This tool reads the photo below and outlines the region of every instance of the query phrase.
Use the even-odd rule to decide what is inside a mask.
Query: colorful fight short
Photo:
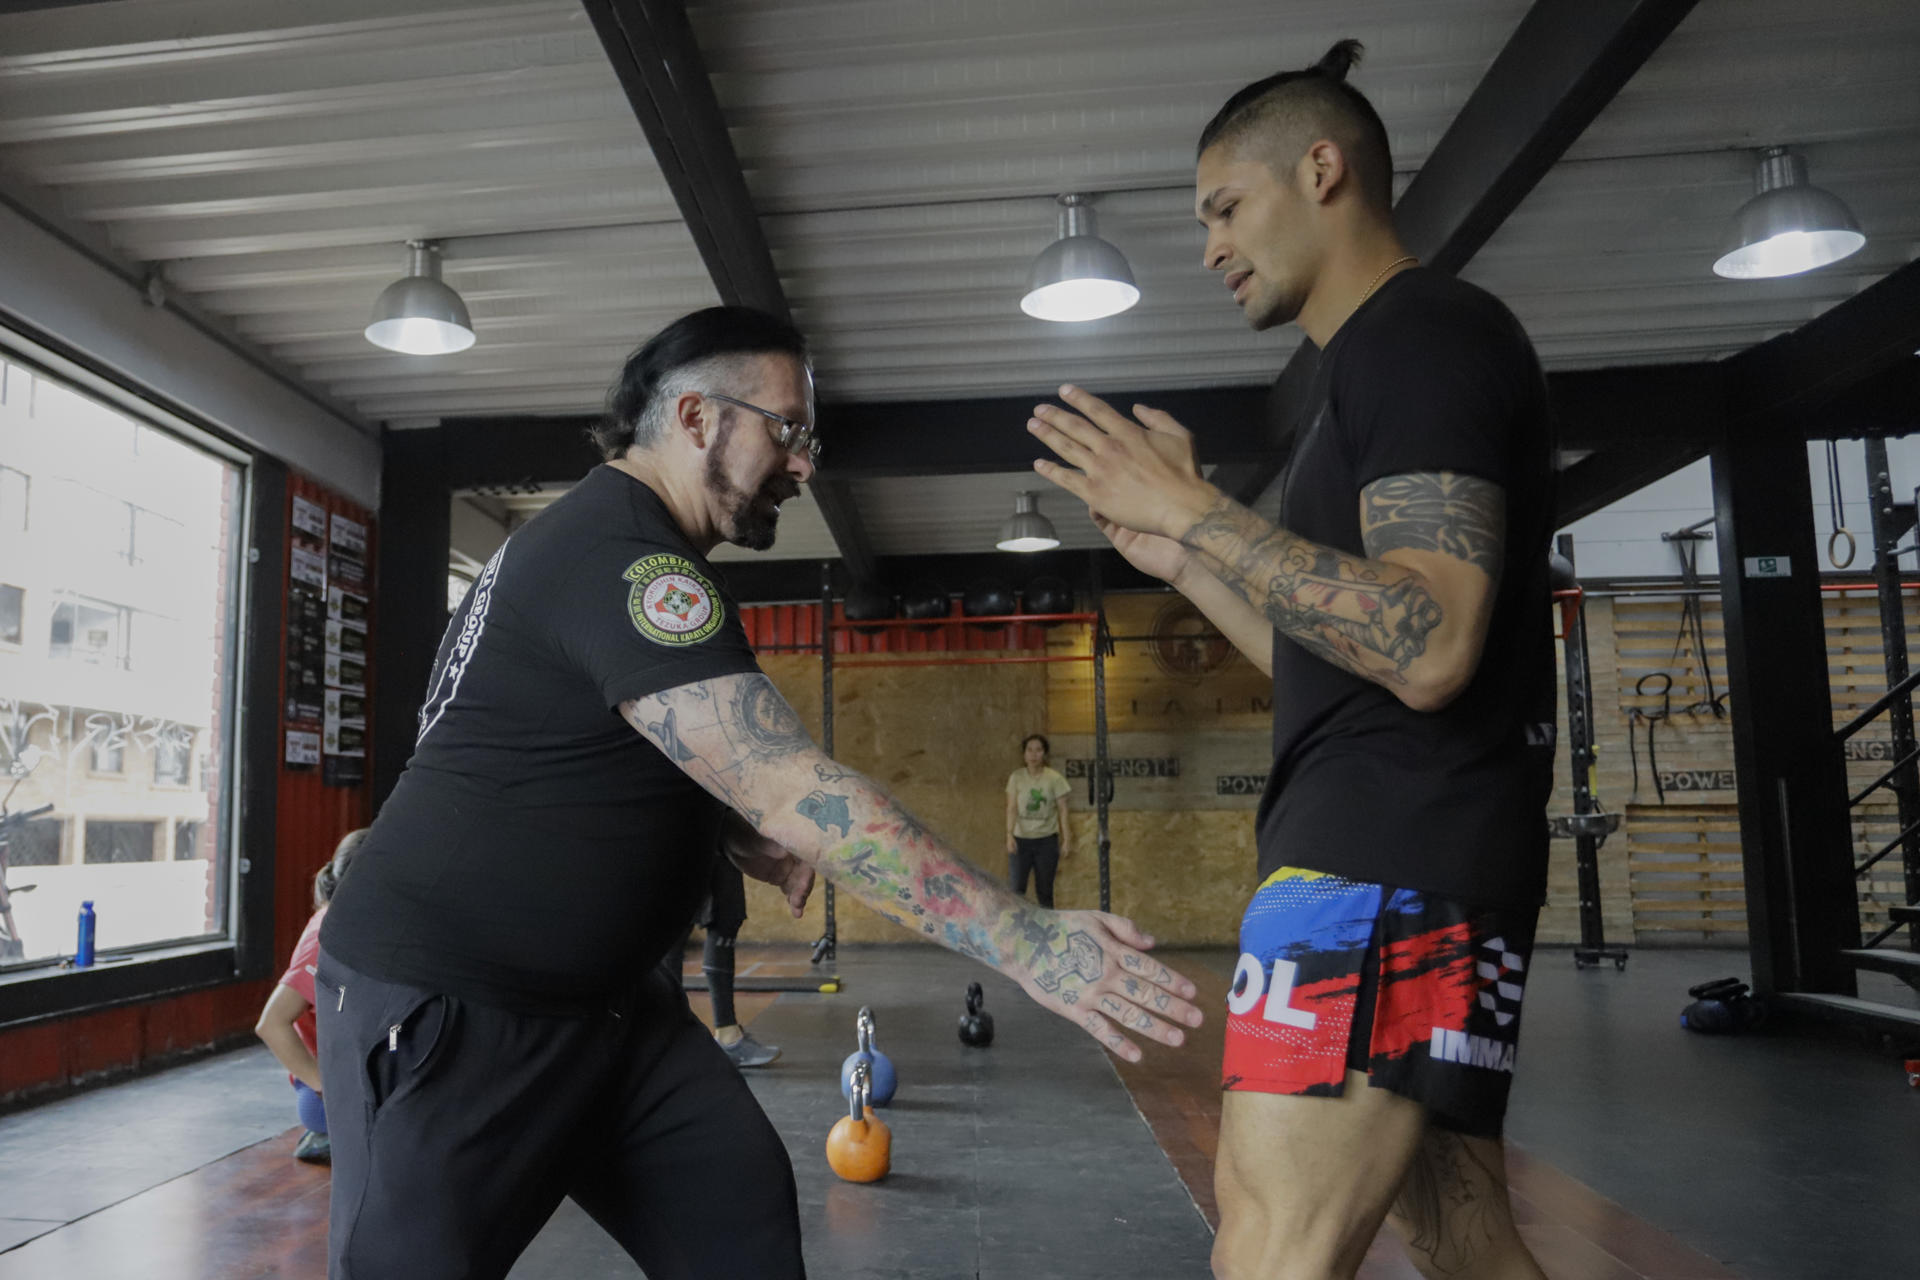
[[[1339,1096],[1348,1069],[1368,1073],[1370,1084],[1424,1104],[1439,1127],[1471,1135],[1500,1135],[1516,1056],[1520,1009],[1538,910],[1473,906],[1443,897],[1289,867],[1274,872],[1256,892],[1242,920],[1240,957],[1228,999],[1223,1089],[1306,1096]]]

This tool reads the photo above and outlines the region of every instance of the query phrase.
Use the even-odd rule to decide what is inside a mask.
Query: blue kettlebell
[[[897,1087],[897,1072],[890,1059],[874,1046],[875,1021],[871,1008],[863,1007],[859,1012],[856,1023],[857,1049],[844,1060],[841,1076],[841,1091],[844,1097],[850,1097],[854,1067],[862,1061],[868,1062],[871,1078],[870,1102],[877,1108],[889,1105]]]

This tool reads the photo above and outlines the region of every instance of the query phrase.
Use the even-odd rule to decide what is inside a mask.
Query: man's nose
[[[803,484],[808,483],[816,471],[816,467],[810,456],[804,453],[788,452],[788,470]]]

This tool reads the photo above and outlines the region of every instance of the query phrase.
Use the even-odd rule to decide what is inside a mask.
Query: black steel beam
[[[724,303],[753,306],[786,318],[789,308],[691,25],[679,0],[584,0],[585,7]]]
[[[1556,446],[1562,450],[1583,449],[1605,452],[1621,446],[1695,443],[1703,449],[1722,437],[1725,420],[1724,368],[1714,362],[1660,366],[1636,366],[1594,370],[1553,372],[1548,377]]]
[[[375,630],[375,713],[372,729],[373,800],[376,810],[390,794],[414,748],[418,709],[424,700],[431,668],[448,621],[447,598],[452,489],[443,445],[449,432],[442,427],[386,433],[384,453],[376,574],[379,624]]]
[[[1682,440],[1623,445],[1598,453],[1558,473],[1555,496],[1555,527],[1564,527],[1607,506],[1707,454],[1707,446]]]
[[[1920,358],[1911,359],[1866,378],[1832,399],[1798,415],[1807,439],[1866,437],[1870,436],[1891,437],[1920,433]]]
[[[1396,205],[1395,222],[1403,242],[1429,266],[1450,272],[1460,271],[1695,5],[1693,0],[1536,0]]]
[[[1063,549],[1034,553],[993,552],[879,557],[876,586],[893,593],[929,585],[960,594],[976,583],[991,582],[1018,589],[1040,577],[1058,577],[1080,592],[1090,586],[1091,557],[1086,550]],[[716,563],[733,598],[742,604],[817,602],[820,594],[819,560],[746,559]],[[1137,571],[1114,551],[1098,552],[1103,589],[1109,592],[1164,589],[1165,584]],[[851,585],[843,564],[835,560],[833,581],[836,594],[842,593]]]
[[[570,484],[580,479],[602,459],[586,433],[597,419],[573,416],[444,419],[436,430],[441,436],[447,484],[453,490]],[[392,432],[394,438],[412,433]]]
[[[290,556],[288,541],[289,474],[284,462],[257,454],[251,468],[249,569],[247,575],[247,616],[238,689],[243,739],[234,745],[241,757],[238,829],[229,833],[228,847],[242,864],[235,921],[234,975],[247,980],[272,976],[276,959],[274,929],[276,888],[277,804],[283,755],[281,691],[285,668],[285,594]],[[228,890],[222,885],[215,892],[223,900]]]
[[[79,7],[103,3],[108,0],[0,0],[0,15],[10,16],[60,8]]]
[[[791,313],[698,44],[681,0],[582,0],[724,304],[754,306],[785,318]],[[815,499],[842,555],[857,575],[871,577],[874,555],[846,484],[826,475],[812,485]]]
[[[1035,459],[1052,456],[1027,432],[1025,424],[1039,398],[1028,396],[918,402],[829,405],[821,407],[825,465],[834,475],[889,476],[940,475],[1022,471]],[[1139,402],[1166,411],[1194,431],[1201,462],[1225,464],[1263,458],[1272,452],[1265,411],[1268,389],[1259,386],[1195,390],[1142,390],[1108,394],[1104,397],[1124,412]]]
[[[1712,452],[1716,525],[1747,908],[1754,986],[1761,995],[1792,991],[1854,994],[1854,974],[1840,952],[1860,942],[1844,761],[1834,735],[1810,477],[1804,440],[1788,435],[1759,436],[1735,426]]]
[[[1735,423],[1763,424],[1787,430],[1822,411],[1851,390],[1884,374],[1897,379],[1901,368],[1912,371],[1916,349],[1920,349],[1920,259],[1896,270],[1866,289],[1792,331],[1727,358],[1725,364],[1730,418]]]

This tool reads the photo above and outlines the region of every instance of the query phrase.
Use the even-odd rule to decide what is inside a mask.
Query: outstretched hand
[[[1049,404],[1037,405],[1028,430],[1062,460],[1036,460],[1033,467],[1043,477],[1071,493],[1112,524],[1143,533],[1177,538],[1212,504],[1213,496],[1197,465],[1191,433],[1168,413],[1141,404],[1132,406],[1138,422],[1071,383],[1060,388],[1060,396],[1073,411]]]
[[[1154,940],[1126,918],[1098,911],[1052,911],[1036,909],[1023,913],[1024,959],[1006,970],[1037,1004],[1075,1023],[1115,1055],[1129,1062],[1140,1062],[1143,1052],[1122,1030],[1174,1047],[1185,1043],[1185,1029],[1201,1026],[1203,1014],[1189,1002],[1197,990],[1193,983],[1146,954]]]

